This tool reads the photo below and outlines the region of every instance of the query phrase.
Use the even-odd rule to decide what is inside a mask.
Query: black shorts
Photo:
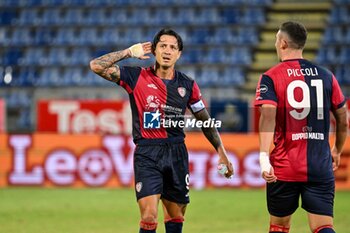
[[[184,204],[189,203],[189,166],[187,149],[182,139],[180,142],[160,142],[155,144],[141,143],[137,143],[134,155],[135,188],[137,200],[150,195],[161,194],[161,198],[174,202]]]
[[[267,204],[269,212],[272,216],[283,217],[293,214],[299,205],[299,198],[301,197],[302,204],[302,208],[306,210],[307,212],[320,215],[324,215],[333,217],[334,196],[335,190],[335,184],[333,180],[332,181],[320,182],[288,182],[278,181],[274,183],[268,183],[266,191],[267,191]]]

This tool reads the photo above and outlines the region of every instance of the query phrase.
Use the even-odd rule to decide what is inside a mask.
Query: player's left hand
[[[269,172],[265,171],[263,171],[262,176],[263,179],[268,183],[272,183],[277,181],[277,177],[275,176],[273,167],[271,167]]]
[[[149,59],[151,57],[145,54],[147,54],[151,53],[152,49],[152,43],[150,42],[142,42],[144,43],[139,43],[135,44],[128,48],[130,52],[131,56],[132,57],[137,58],[141,60]]]
[[[331,152],[333,163],[332,162],[333,167],[333,171],[337,170],[340,164],[340,157],[341,153],[339,153],[337,149],[334,146],[331,151]]]

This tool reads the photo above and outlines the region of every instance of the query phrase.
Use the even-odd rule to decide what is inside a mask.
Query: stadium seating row
[[[17,1],[9,0],[0,0],[0,6],[5,7],[34,7],[43,6],[47,7],[56,6],[94,6],[92,7],[101,6],[108,6],[106,7],[115,6],[173,6],[182,6],[191,5],[189,6],[204,5],[212,6],[221,5],[243,5],[250,6],[261,5],[265,6],[271,4],[273,0],[101,0],[97,1],[93,0],[15,0]]]
[[[316,62],[329,68],[334,73],[338,80],[341,85],[346,85],[350,84],[350,27],[348,26],[350,22],[350,0],[335,0],[334,5],[331,10],[327,28],[325,30],[321,45],[316,58]]]
[[[330,23],[333,24],[346,24],[350,22],[350,2],[348,2],[343,4],[337,5],[334,7],[332,9],[330,17]]]
[[[19,68],[27,66],[87,66],[92,57],[97,57],[108,52],[112,52],[112,50],[108,51],[99,49],[90,49],[82,47],[70,48],[63,47],[41,48],[42,47],[36,48],[29,47],[23,51],[19,48],[5,49],[3,56],[0,60],[4,66],[14,66],[19,65]],[[183,52],[182,57],[177,64],[200,64],[205,65],[219,63],[219,64],[236,65],[249,65],[251,62],[251,51],[250,47],[235,47],[220,46],[216,47],[208,48],[205,49],[201,47],[187,49]],[[134,62],[131,59],[130,62]]]
[[[350,42],[350,26],[345,26],[347,27],[332,25],[326,29],[323,38],[323,43],[326,44],[341,45],[348,44],[349,46]]]
[[[349,64],[350,58],[350,46],[347,47],[345,46],[338,47],[333,45],[328,45],[330,46],[325,46],[319,50],[318,55],[316,59],[318,63],[325,65],[330,65],[341,64],[346,65],[344,64]]]
[[[157,8],[153,9],[149,8],[116,8],[112,9],[106,8],[62,8],[56,7],[54,8],[30,8],[17,10],[11,8],[0,10],[0,24],[5,25],[11,25],[26,26],[30,25],[41,26],[70,26],[74,25],[79,26],[106,26],[125,25],[147,26],[151,25],[155,26],[167,24],[171,24],[172,26],[189,24],[194,25],[214,25],[223,23],[238,24],[261,24],[265,22],[264,7],[243,8],[231,7],[203,7],[199,8],[191,7],[183,9],[175,8]]]
[[[6,87],[10,86],[15,87],[66,87],[79,86],[83,87],[96,86],[111,86],[111,83],[104,80],[92,72],[87,67],[85,70],[78,67],[63,68],[61,67],[46,67],[41,69],[37,69],[32,67],[25,67],[18,72],[15,71],[11,74],[13,78],[10,84],[5,83],[5,81],[1,79],[0,86]],[[238,85],[242,85],[244,82],[244,70],[239,67],[210,67],[204,68],[187,66],[181,70],[196,80],[201,87],[213,86]]]
[[[3,45],[15,47],[26,46],[31,47],[48,45],[53,46],[119,46],[124,47],[136,42],[147,40],[151,40],[155,34],[160,29],[156,28],[145,29],[141,27],[123,28],[114,27],[112,28],[81,27],[58,27],[60,28],[46,27],[29,28],[27,27],[9,28],[2,27],[0,30],[0,40]],[[218,26],[216,27],[201,27],[197,28],[187,27],[173,27],[183,38],[186,46],[206,44],[215,45],[225,44],[236,45],[255,45],[258,41],[258,31],[256,26],[244,27],[238,27]]]

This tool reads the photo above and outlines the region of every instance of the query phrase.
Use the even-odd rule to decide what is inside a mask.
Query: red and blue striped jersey
[[[257,88],[256,93],[255,106],[259,106],[265,104],[271,104],[277,107],[276,123],[274,135],[274,148],[270,156],[270,160],[278,179],[284,181],[295,181],[299,182],[329,180],[334,179],[332,167],[332,160],[329,143],[330,112],[342,107],[345,103],[345,98],[336,79],[332,73],[328,70],[303,59],[293,59],[284,61],[270,69],[261,76]]]
[[[131,106],[133,127],[132,131],[134,140],[136,142],[142,139],[161,139],[185,137],[183,127],[177,122],[184,121],[187,106],[193,112],[197,112],[205,108],[201,96],[200,90],[195,81],[181,72],[174,70],[174,76],[172,80],[165,80],[158,77],[154,72],[153,68],[147,68],[123,66],[120,69],[120,81],[117,83],[128,92]],[[168,127],[162,127],[166,124],[161,123],[166,120],[176,122]]]

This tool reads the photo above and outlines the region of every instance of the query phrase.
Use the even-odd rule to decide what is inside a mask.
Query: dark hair
[[[177,40],[179,51],[182,51],[183,49],[183,42],[181,37],[178,33],[171,29],[162,28],[156,35],[155,34],[152,44],[152,50],[154,53],[157,44],[160,40],[160,37],[163,35],[167,35],[174,36]]]
[[[304,25],[300,23],[291,21],[287,21],[289,22],[285,22],[280,26],[279,30],[284,32],[288,34],[288,35],[292,41],[296,46],[297,49],[303,49],[305,45],[307,37],[307,31]]]

